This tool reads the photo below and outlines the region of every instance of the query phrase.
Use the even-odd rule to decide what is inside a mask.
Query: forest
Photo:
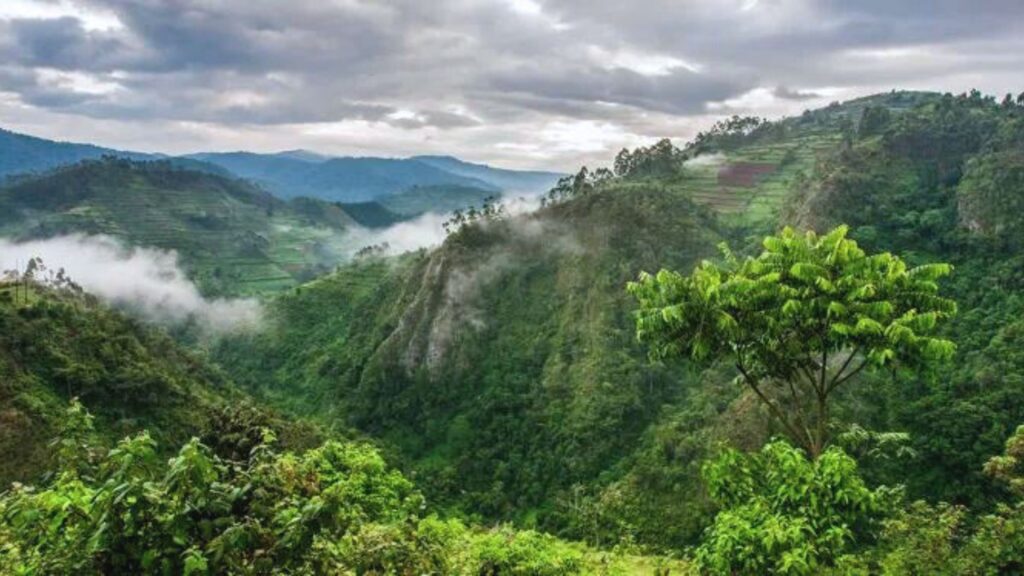
[[[391,256],[371,247],[337,269],[264,295],[260,326],[211,338],[144,322],[93,297],[70,279],[37,263],[4,276],[0,297],[0,574],[394,574],[539,575],[593,574],[988,575],[1024,573],[1024,260],[1019,246],[1024,219],[1024,97],[892,91],[773,121],[738,116],[719,122],[680,147],[669,140],[617,154],[608,168],[584,169],[557,182],[534,212],[511,214],[492,199],[453,214],[442,246]],[[131,177],[140,189],[159,185],[128,161],[106,161],[78,168],[97,181]],[[260,196],[257,189],[173,171],[173,189],[184,190],[191,176],[218,195]],[[31,199],[38,222],[61,222],[47,212],[46,197]],[[285,217],[300,219],[296,206],[266,199]],[[68,204],[69,187],[61,184],[50,201]],[[0,192],[0,202],[18,199],[16,183]],[[230,277],[208,286],[233,294]]]

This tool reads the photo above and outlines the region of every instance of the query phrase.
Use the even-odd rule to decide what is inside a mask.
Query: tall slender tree
[[[845,225],[823,236],[810,232],[800,235],[788,227],[779,235],[765,238],[761,255],[740,260],[724,247],[725,263],[702,262],[688,277],[665,269],[653,276],[645,273],[627,287],[640,303],[636,321],[638,338],[649,345],[654,358],[687,357],[699,362],[731,359],[743,383],[757,395],[789,436],[814,458],[822,453],[829,439],[830,398],[866,368],[893,365],[916,366],[950,357],[954,352],[954,343],[933,335],[940,321],[956,313],[956,303],[938,295],[938,280],[952,271],[948,264],[933,264],[911,268],[891,253],[868,254],[848,237]]]

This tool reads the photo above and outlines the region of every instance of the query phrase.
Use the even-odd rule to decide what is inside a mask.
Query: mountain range
[[[547,191],[562,174],[550,172],[506,170],[444,156],[426,156],[407,158],[333,157],[302,150],[287,151],[274,154],[261,154],[248,152],[200,153],[176,157],[117,150],[92,145],[53,141],[0,130],[0,179],[21,174],[42,172],[84,160],[112,156],[136,160],[168,160],[195,169],[231,175],[253,181],[279,197],[287,199],[302,196],[338,202],[364,202],[407,191],[414,186],[455,186],[478,189],[480,196],[510,193],[532,195]]]
[[[834,447],[857,457],[850,466],[870,486],[898,486],[899,507],[880,535],[848,545],[846,560],[873,567],[895,547],[931,542],[936,514],[956,510],[987,530],[1019,526],[1019,510],[1004,483],[986,471],[1024,417],[1024,251],[1024,105],[980,95],[892,91],[776,120],[728,119],[681,146],[665,141],[619,154],[614,173],[582,171],[545,194],[542,206],[528,213],[480,212],[453,223],[440,246],[397,254],[373,250],[338,266],[315,266],[321,237],[418,212],[409,197],[440,205],[454,190],[462,202],[526,178],[444,157],[415,157],[383,173],[394,184],[421,165],[454,178],[383,193],[355,177],[346,185],[367,202],[340,204],[317,199],[274,197],[266,181],[287,179],[271,169],[244,182],[211,170],[234,171],[220,155],[188,158],[197,165],[110,158],[64,166],[40,176],[15,178],[0,191],[0,235],[43,236],[73,231],[119,234],[135,243],[170,246],[187,256],[197,279],[217,294],[262,293],[262,323],[209,341],[167,337],[102,306],[38,289],[0,286],[0,401],[0,455],[0,480],[27,480],[50,464],[47,438],[61,426],[58,408],[75,395],[97,415],[99,435],[109,440],[145,428],[174,443],[195,434],[234,457],[277,429],[286,448],[299,450],[323,437],[368,439],[429,498],[422,510],[488,525],[508,523],[524,531],[537,529],[603,549],[685,557],[706,541],[709,526],[724,515],[707,485],[708,463],[721,453],[740,462],[783,433],[729,362],[698,362],[684,357],[654,361],[637,339],[636,306],[624,287],[642,271],[688,274],[705,260],[724,263],[758,253],[782,227],[826,231],[845,224],[850,238],[869,253],[898,253],[910,267],[948,261],[956,271],[940,288],[960,309],[940,330],[958,348],[956,361],[923,369],[864,370],[837,394],[832,407]],[[255,269],[269,262],[288,277],[255,290],[261,278],[213,271],[239,261]],[[297,166],[312,173],[333,160],[294,150],[261,165]],[[1014,573],[1020,555],[1008,553],[991,573]],[[960,536],[941,536],[927,551],[960,547]],[[997,551],[1018,541],[994,536],[985,546]],[[777,533],[732,515],[745,531]],[[397,531],[421,542],[425,532],[406,527]],[[508,551],[516,538],[504,537],[494,548]],[[620,573],[656,573],[648,565]],[[379,530],[369,542],[391,541]]]

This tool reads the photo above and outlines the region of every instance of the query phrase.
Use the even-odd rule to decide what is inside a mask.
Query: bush
[[[731,449],[704,466],[703,473],[710,496],[721,508],[696,552],[695,558],[702,571],[714,574],[814,574],[834,564],[837,559],[868,539],[871,526],[885,506],[885,491],[870,491],[859,475],[856,462],[839,448],[830,447],[817,460],[811,460],[801,451],[783,441],[773,441],[756,454],[744,454]]]

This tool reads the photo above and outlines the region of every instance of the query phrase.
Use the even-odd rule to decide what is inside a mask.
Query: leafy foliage
[[[724,267],[705,261],[688,277],[664,270],[653,276],[644,274],[628,288],[641,304],[637,319],[637,338],[650,344],[653,358],[687,355],[698,361],[730,357],[746,383],[767,406],[797,443],[816,458],[824,449],[828,436],[828,397],[867,366],[918,365],[951,357],[954,343],[933,336],[937,323],[955,313],[955,303],[938,296],[937,280],[951,271],[949,265],[935,264],[910,268],[899,258],[887,253],[868,255],[846,236],[847,228],[840,227],[821,237],[811,232],[801,236],[788,228],[764,240],[764,253],[741,261],[727,252]]]
[[[1019,490],[1024,473],[1019,466],[1024,426],[1007,441],[1005,454],[991,458],[985,467],[986,473],[1009,484],[1016,494],[1017,501],[1002,504],[993,512],[972,519],[970,510],[962,506],[941,503],[933,505],[918,500],[899,510],[883,523],[876,546],[846,559],[847,573],[896,575],[913,574],[941,575],[1014,574],[1024,569],[1024,503]]]
[[[560,178],[556,183],[541,200],[542,206],[566,201],[591,194],[600,186],[611,180],[613,176],[612,172],[605,168],[600,168],[591,172],[585,165],[576,174]]]
[[[623,149],[616,156],[614,162],[614,174],[621,177],[630,176],[662,176],[674,173],[686,158],[684,152],[678,148],[668,139],[663,139],[648,147],[639,147],[634,150]]]
[[[0,574],[414,574],[567,576],[592,570],[588,550],[533,531],[468,529],[462,522],[424,514],[424,500],[409,480],[387,466],[378,452],[366,445],[331,441],[304,453],[276,452],[274,434],[263,428],[263,437],[243,460],[224,460],[195,438],[183,445],[174,458],[161,463],[153,439],[145,433],[123,439],[103,456],[90,460],[63,461],[51,480],[38,488],[17,484],[0,496]],[[59,441],[64,445],[77,447],[79,435],[89,432],[90,417],[75,401],[68,410],[69,434]]]
[[[703,570],[712,574],[818,574],[848,551],[869,541],[872,523],[886,507],[888,498],[885,490],[870,490],[859,476],[856,462],[840,449],[832,447],[812,461],[801,451],[781,441],[774,441],[764,446],[760,453],[747,455],[730,449],[704,466],[704,476],[710,496],[721,508],[696,552],[695,559]]]

